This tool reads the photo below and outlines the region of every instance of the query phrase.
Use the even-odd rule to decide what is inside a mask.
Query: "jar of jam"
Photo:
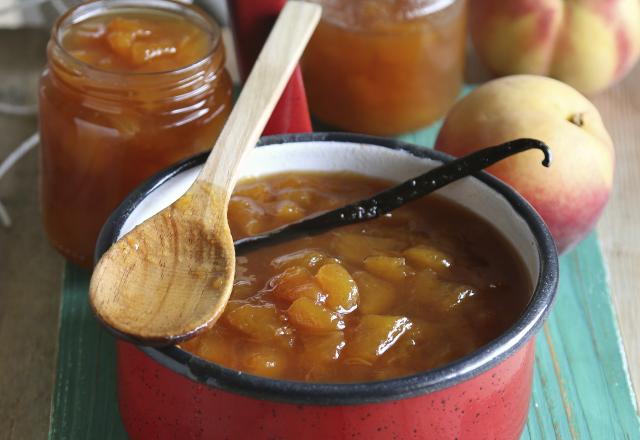
[[[219,26],[198,8],[170,0],[105,0],[82,4],[60,17],[54,26],[47,50],[48,64],[41,78],[39,96],[41,155],[41,193],[43,222],[50,241],[66,257],[80,265],[91,266],[97,234],[108,216],[131,190],[156,172],[182,158],[211,148],[225,123],[231,108],[231,80],[225,68],[225,56]]]
[[[345,130],[380,135],[391,135],[415,130],[433,122],[444,114],[456,99],[462,85],[466,38],[466,0],[313,0],[323,5],[323,17],[304,54],[302,67],[311,113],[326,124]]]

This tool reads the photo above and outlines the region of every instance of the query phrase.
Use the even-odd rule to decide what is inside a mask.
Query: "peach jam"
[[[378,219],[252,251],[237,257],[236,278],[231,298],[222,316],[210,330],[184,343],[181,347],[203,358],[230,368],[273,378],[315,382],[353,382],[372,381],[410,375],[440,366],[469,354],[498,336],[513,324],[524,310],[531,295],[531,284],[525,266],[511,246],[494,227],[466,209],[440,197],[431,195],[411,203]],[[389,186],[388,182],[360,175],[341,173],[284,173],[240,182],[230,201],[228,216],[234,239],[261,233],[320,211],[329,210],[372,195]]]
[[[350,131],[381,135],[397,134],[417,129],[434,121],[443,115],[454,102],[462,85],[466,35],[466,5],[464,0],[313,0],[323,5],[323,17],[306,50],[301,64],[311,112],[321,121],[335,127]]]
[[[91,266],[97,234],[109,214],[133,188],[161,169],[185,157],[210,148],[221,130],[231,108],[231,81],[224,67],[225,55],[218,26],[197,8],[167,0],[114,0],[91,2],[77,6],[59,19],[53,29],[47,51],[48,63],[40,82],[40,115],[42,216],[50,242],[65,256],[80,265]]]

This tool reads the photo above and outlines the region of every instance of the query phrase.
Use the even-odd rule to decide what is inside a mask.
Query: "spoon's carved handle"
[[[220,135],[198,178],[226,192],[228,199],[237,179],[238,170],[243,158],[256,144],[305,47],[320,19],[321,9],[319,5],[297,1],[289,1],[284,7],[267,40]]]
[[[431,170],[423,174],[377,194],[370,198],[290,224],[269,232],[239,240],[235,242],[236,253],[246,252],[258,247],[276,244],[302,236],[315,235],[337,227],[373,219],[390,212],[409,202],[425,195],[463,177],[470,175],[514,154],[535,148],[541,150],[544,154],[543,165],[549,167],[551,160],[551,153],[549,147],[541,141],[533,139],[519,139],[496,146],[485,148]]]

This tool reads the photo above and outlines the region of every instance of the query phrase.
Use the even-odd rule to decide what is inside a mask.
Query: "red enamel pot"
[[[526,420],[531,392],[534,352],[534,336],[550,310],[557,289],[558,264],[555,246],[545,224],[529,204],[507,185],[485,173],[478,173],[440,189],[439,194],[467,207],[496,226],[517,251],[528,268],[533,288],[530,302],[519,320],[502,335],[469,355],[442,367],[412,376],[376,382],[345,384],[304,383],[258,377],[208,362],[176,347],[159,348],[141,347],[118,341],[118,391],[121,417],[131,439],[369,439],[517,439]],[[316,133],[264,137],[243,168],[242,174],[249,176],[292,170],[336,171],[343,170],[400,181],[419,174],[451,159],[445,154],[389,139],[338,133]],[[206,156],[199,154],[160,173],[133,192],[113,214],[102,230],[95,253],[97,258],[124,233],[180,196],[193,180]]]

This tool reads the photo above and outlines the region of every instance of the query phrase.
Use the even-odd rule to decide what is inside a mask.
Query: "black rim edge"
[[[525,344],[537,331],[550,311],[556,295],[559,272],[558,260],[555,244],[546,226],[535,210],[509,186],[484,171],[472,175],[504,197],[514,210],[529,227],[535,239],[539,257],[539,277],[529,304],[517,322],[499,337],[472,353],[445,366],[412,376],[376,382],[339,384],[309,383],[271,379],[252,375],[211,363],[174,346],[162,348],[137,346],[146,354],[164,366],[195,381],[227,391],[261,399],[297,404],[334,405],[353,405],[413,397],[445,388],[476,376],[492,368]],[[134,190],[110,216],[100,232],[95,251],[95,262],[115,242],[125,221],[141,201],[165,182],[180,173],[202,164],[206,159],[208,151],[186,159],[158,173]],[[275,135],[261,138],[257,147],[287,143],[327,141],[369,144],[407,152],[417,157],[438,160],[444,162],[451,161],[452,157],[444,153],[397,140],[359,134],[327,132]]]

